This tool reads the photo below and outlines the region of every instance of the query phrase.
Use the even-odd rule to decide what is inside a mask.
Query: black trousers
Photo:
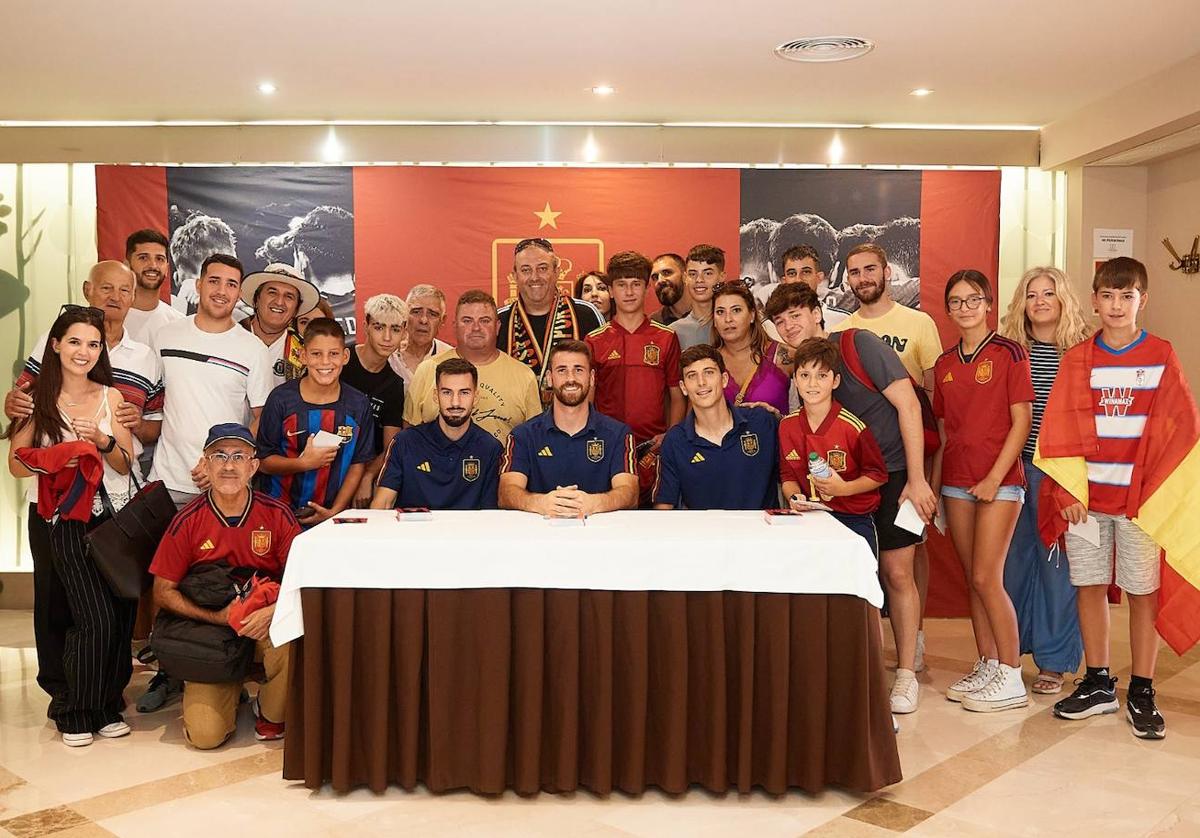
[[[63,636],[61,664],[65,682],[65,691],[50,716],[62,733],[94,732],[106,725],[120,720],[124,705],[123,691],[132,676],[131,641],[137,603],[114,596],[93,562],[84,537],[87,530],[103,521],[95,517],[90,523],[60,520],[49,526],[54,571],[65,593],[72,623]]]
[[[34,595],[33,615],[35,642],[38,664],[37,683],[51,698],[47,714],[51,719],[60,711],[67,692],[67,681],[63,663],[63,654],[66,634],[73,624],[66,592],[54,568],[53,551],[50,540],[50,524],[38,515],[36,504],[30,504],[28,514],[28,530],[29,546],[33,561]]]

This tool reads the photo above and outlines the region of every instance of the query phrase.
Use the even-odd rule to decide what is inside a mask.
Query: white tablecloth
[[[432,521],[397,521],[390,510],[352,511],[342,515],[368,517],[367,523],[335,524],[331,519],[294,539],[269,635],[278,646],[304,634],[300,589],[308,587],[386,589],[519,588],[649,591],[728,591],[787,593],[850,594],[880,608],[883,600],[875,559],[866,542],[825,512],[806,513],[797,525],[767,525],[760,511],[623,511],[592,516],[584,526],[556,526],[537,515],[512,511],[434,511]]]

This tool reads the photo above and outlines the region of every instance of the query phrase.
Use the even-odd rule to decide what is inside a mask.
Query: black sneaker
[[[1115,690],[1116,678],[1086,676],[1075,681],[1076,688],[1070,696],[1059,701],[1054,706],[1054,715],[1060,718],[1075,720],[1087,718],[1094,715],[1115,713],[1119,708]]]
[[[179,697],[182,693],[182,682],[169,676],[160,670],[151,680],[145,692],[137,699],[136,708],[139,713],[147,713],[156,711],[172,700]]]
[[[1130,690],[1127,697],[1126,707],[1128,720],[1132,726],[1134,735],[1139,738],[1146,739],[1165,739],[1165,720],[1157,708],[1154,700],[1155,692],[1152,688],[1136,691]]]

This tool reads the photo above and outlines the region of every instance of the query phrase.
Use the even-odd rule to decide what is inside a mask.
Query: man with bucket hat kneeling
[[[230,627],[223,648],[235,648],[238,635],[254,643],[254,656],[262,659],[267,676],[254,701],[256,739],[270,740],[283,738],[288,669],[288,649],[272,647],[267,634],[275,608],[265,581],[280,581],[291,543],[301,529],[288,506],[249,488],[258,466],[254,437],[244,425],[229,423],[211,427],[206,441],[202,461],[211,488],[181,509],[160,543],[151,566],[156,603],[175,624],[175,649],[183,648],[185,663],[171,665],[184,678],[183,723],[185,737],[197,749],[217,748],[234,733],[243,679],[216,681],[194,673],[213,671],[225,662],[211,660],[210,645],[201,649],[201,637],[211,637],[215,627]],[[195,637],[195,649],[187,648],[191,637]],[[189,598],[189,591],[204,603]],[[245,596],[235,593],[234,583]],[[162,658],[168,649],[157,650]]]

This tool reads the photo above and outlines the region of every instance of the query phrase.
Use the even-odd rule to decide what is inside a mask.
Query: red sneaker
[[[285,724],[281,722],[274,722],[267,719],[260,714],[257,697],[252,705],[255,716],[255,739],[261,741],[272,741],[284,739]]]

